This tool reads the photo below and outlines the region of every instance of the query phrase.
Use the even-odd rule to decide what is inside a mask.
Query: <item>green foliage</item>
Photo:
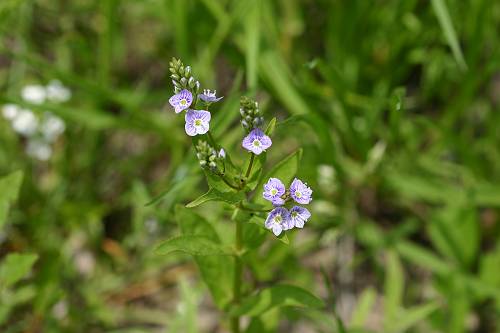
[[[23,178],[23,174],[20,170],[11,174],[0,179],[0,230],[5,223],[9,209],[10,204],[17,199],[19,191]]]
[[[290,306],[298,307],[319,308],[323,307],[324,305],[323,301],[304,289],[296,286],[288,285],[275,285],[275,286],[263,289],[255,294],[246,298],[241,305],[230,311],[234,314],[254,316],[257,316],[275,307]]]
[[[193,235],[185,235],[172,238],[162,243],[156,248],[155,252],[160,255],[166,255],[176,251],[178,251],[198,256],[225,255],[231,255],[232,252],[208,238],[203,236]]]
[[[13,253],[6,256],[2,261],[0,265],[0,289],[8,288],[13,285],[24,277],[30,272],[33,265],[38,257],[36,254],[23,254]]]
[[[427,332],[497,332],[500,328],[500,156],[499,117],[500,2],[483,0],[381,1],[273,0],[173,0],[125,1],[1,0],[0,5],[0,271],[0,332],[216,332],[229,330],[230,311],[243,313],[241,332],[262,333],[309,331],[322,333]],[[173,91],[171,74],[179,87],[195,89],[195,78],[205,88],[216,89],[223,100],[210,106],[212,137],[227,152],[224,179],[198,168],[191,139],[184,134],[184,117],[173,112],[167,102]],[[270,204],[261,198],[262,186],[270,176],[280,178],[287,186],[294,176],[307,181],[313,190],[312,217],[303,230],[290,230],[277,238],[263,226]],[[5,103],[14,103],[40,116],[49,111],[65,120],[66,131],[51,147],[53,153],[49,161],[39,161],[26,154],[29,140],[15,132],[1,110]],[[255,159],[249,177],[244,176],[252,156],[242,149],[239,104],[242,94],[258,101],[274,145]],[[73,91],[69,102],[35,104],[24,100],[20,93],[27,84],[45,84],[56,78]],[[234,274],[238,260],[243,265],[240,303],[233,303]],[[241,225],[241,248],[237,249],[235,227]],[[161,251],[169,255],[156,256],[155,245],[165,242]],[[301,290],[281,289],[280,280]],[[178,61],[168,70],[172,56]]]

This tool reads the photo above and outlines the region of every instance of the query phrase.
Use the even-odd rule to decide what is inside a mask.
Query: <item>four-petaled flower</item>
[[[274,204],[272,205],[278,206],[283,205],[285,201],[281,198],[285,192],[285,187],[284,185],[279,179],[275,178],[270,178],[268,182],[264,185],[264,189],[263,196],[266,200],[270,201]]]
[[[289,213],[287,209],[282,207],[277,207],[270,212],[265,222],[265,227],[271,230],[276,236],[280,235],[282,231],[287,229],[287,223],[289,219]]]
[[[210,112],[202,110],[187,110],[185,117],[186,124],[185,122],[185,129],[186,133],[190,136],[194,136],[199,134],[203,134],[207,133],[209,129],[209,125],[211,118]]]
[[[311,216],[310,212],[306,209],[306,208],[298,206],[294,206],[290,211],[290,216],[289,220],[292,227],[303,228],[304,225]]]
[[[290,186],[290,194],[294,201],[295,201],[300,204],[309,204],[312,199],[312,191],[310,187],[309,187],[299,179],[295,178]]]
[[[244,138],[242,142],[242,146],[247,150],[252,152],[257,155],[261,154],[264,151],[272,145],[272,142],[269,136],[265,135],[263,131],[259,128],[255,128]]]
[[[171,97],[169,100],[170,105],[173,107],[176,113],[179,113],[189,108],[193,100],[193,98],[192,93],[188,90],[184,89],[177,94]]]
[[[207,103],[212,103],[217,102],[223,98],[224,97],[217,97],[216,95],[216,91],[215,89],[212,93],[210,90],[206,89],[204,89],[202,94],[200,94],[198,95],[200,99]]]

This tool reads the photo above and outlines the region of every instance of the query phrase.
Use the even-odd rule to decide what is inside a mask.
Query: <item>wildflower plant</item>
[[[323,302],[309,292],[298,287],[287,285],[272,286],[254,293],[245,285],[243,278],[248,256],[252,253],[257,254],[257,250],[267,238],[289,244],[289,235],[304,227],[313,214],[305,207],[312,201],[312,189],[303,181],[295,177],[302,153],[300,149],[281,160],[264,173],[267,153],[273,149],[272,136],[276,126],[276,118],[272,118],[267,124],[257,101],[245,96],[240,99],[240,123],[242,127],[241,143],[237,145],[238,151],[229,150],[222,147],[219,139],[212,134],[212,119],[218,116],[216,111],[209,111],[211,105],[221,101],[214,91],[205,89],[200,93],[200,83],[196,79],[190,66],[185,66],[178,58],[170,61],[170,73],[174,89],[169,101],[173,113],[184,117],[186,135],[191,137],[197,160],[206,177],[209,191],[183,207],[176,207],[176,218],[183,235],[166,240],[158,246],[157,253],[162,254],[179,251],[193,255],[200,269],[201,275],[211,292],[216,304],[226,313],[232,332],[241,332],[240,317],[257,311],[256,306],[274,293],[283,293],[295,301],[294,305],[321,307]],[[231,219],[234,225],[234,245],[224,244],[211,224],[189,209],[202,205],[210,201],[219,202],[232,210]],[[234,164],[230,152],[246,156],[247,162],[240,166]],[[278,297],[270,307],[287,305],[286,298]]]

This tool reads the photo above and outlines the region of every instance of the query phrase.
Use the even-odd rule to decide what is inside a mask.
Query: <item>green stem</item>
[[[211,143],[214,149],[217,149],[218,148],[212,135],[210,131],[207,132],[207,133],[209,140]]]
[[[239,254],[242,248],[242,223],[236,219],[235,222],[235,248],[238,254],[235,258],[234,276],[233,285],[233,301],[234,305],[238,305],[240,303],[241,295],[241,289],[243,268],[243,264],[241,258]],[[240,319],[239,314],[231,318],[231,333],[240,333]]]
[[[251,156],[250,160],[249,165],[246,172],[245,177],[248,178],[252,169],[253,163],[255,158],[255,154],[251,153]]]

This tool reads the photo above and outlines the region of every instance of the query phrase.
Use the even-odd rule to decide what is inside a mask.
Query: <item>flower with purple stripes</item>
[[[295,178],[290,186],[290,194],[294,201],[300,204],[308,204],[311,202],[312,198],[312,191],[310,187],[309,187],[299,179]]]
[[[170,105],[175,108],[174,109],[176,113],[179,113],[187,109],[191,106],[193,99],[192,93],[188,90],[184,89],[170,98],[169,101]]]
[[[257,155],[261,154],[264,151],[272,145],[272,142],[269,136],[265,135],[263,131],[259,128],[255,128],[244,138],[242,142],[242,146],[247,150]]]
[[[209,129],[209,125],[211,118],[210,112],[202,110],[198,111],[199,110],[187,110],[185,117],[185,129],[186,133],[190,136],[195,136],[199,134],[203,134],[207,133]]]
[[[290,211],[290,225],[292,225],[292,227],[303,228],[305,223],[311,217],[311,213],[305,208],[300,206],[294,206]]]
[[[212,103],[217,102],[223,98],[224,97],[217,97],[216,95],[216,91],[215,89],[212,93],[210,90],[206,89],[204,89],[202,94],[200,94],[198,95],[200,99],[206,103]]]
[[[271,230],[277,236],[279,236],[283,230],[287,230],[288,223],[289,217],[289,213],[287,209],[282,207],[277,207],[270,212],[265,222],[265,227]]]
[[[285,201],[281,198],[285,193],[285,187],[284,185],[279,179],[275,178],[270,178],[266,184],[264,184],[264,188],[263,197],[265,199],[272,202],[272,204],[276,206],[280,206],[284,204]]]

